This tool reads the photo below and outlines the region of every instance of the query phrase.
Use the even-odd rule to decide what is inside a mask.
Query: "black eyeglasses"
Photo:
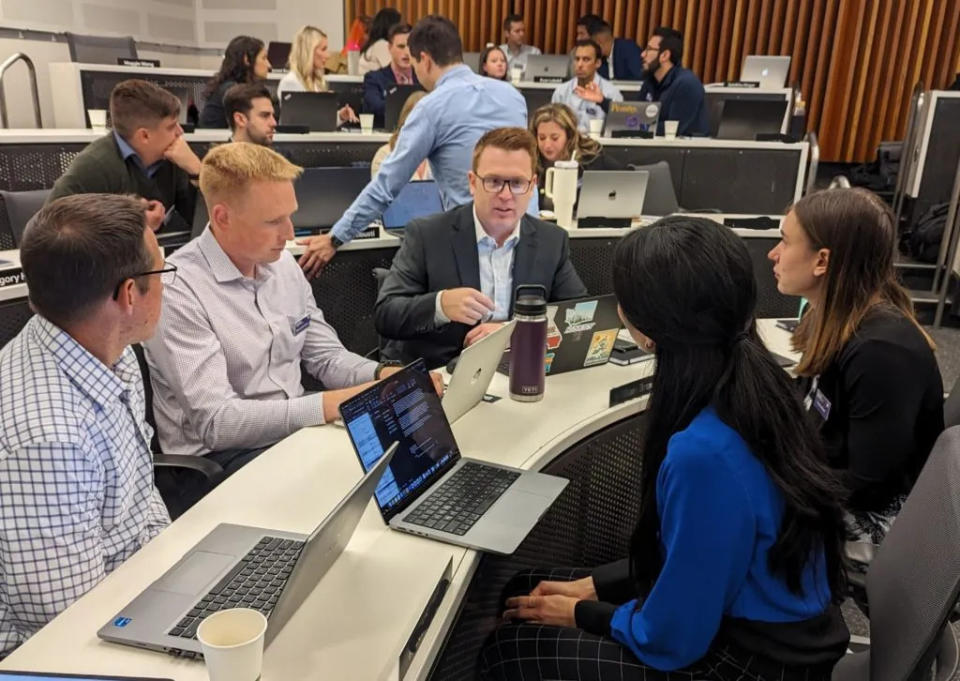
[[[481,181],[483,189],[490,193],[499,194],[503,189],[505,185],[509,186],[510,192],[515,195],[521,195],[527,192],[531,187],[533,179],[506,179],[494,177],[485,177],[476,175]]]
[[[113,299],[117,301],[120,289],[124,282],[130,279],[157,274],[161,274],[161,280],[164,285],[172,284],[176,278],[177,266],[164,262],[164,266],[162,269],[146,271],[133,274],[126,277],[116,284],[113,294]]]

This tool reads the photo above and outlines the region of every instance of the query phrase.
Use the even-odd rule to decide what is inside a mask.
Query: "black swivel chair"
[[[3,204],[0,213],[0,247],[10,249],[19,247],[23,232],[30,219],[42,208],[50,192],[49,188],[40,190],[20,191],[16,192],[0,190],[0,200]]]

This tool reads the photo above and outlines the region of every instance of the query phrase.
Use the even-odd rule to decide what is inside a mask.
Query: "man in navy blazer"
[[[611,25],[605,21],[593,25],[590,37],[601,46],[602,62],[598,72],[603,78],[610,80],[628,80],[639,81],[644,79],[643,61],[640,47],[633,40],[622,38],[614,38]]]
[[[386,96],[399,85],[420,85],[412,67],[411,58],[407,42],[408,36],[412,29],[409,24],[396,24],[388,32],[389,47],[392,63],[381,69],[368,72],[364,77],[363,112],[374,114],[374,126],[380,128],[384,127]]]
[[[408,362],[422,357],[430,367],[443,366],[463,349],[497,329],[512,316],[514,292],[518,285],[544,285],[549,301],[579,298],[589,294],[569,259],[568,235],[564,229],[524,214],[536,188],[537,141],[525,127],[497,128],[483,135],[475,147],[469,181],[473,202],[436,215],[414,220],[407,225],[401,246],[380,289],[373,315],[378,334],[389,340],[382,349],[380,358]]]

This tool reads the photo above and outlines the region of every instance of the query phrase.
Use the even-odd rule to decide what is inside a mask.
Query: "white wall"
[[[246,33],[267,41],[274,40],[289,42],[297,30],[304,24],[312,24],[322,29],[329,37],[330,47],[336,49],[342,47],[344,39],[344,9],[342,0],[196,0],[199,41],[202,46],[223,46],[232,36]]]

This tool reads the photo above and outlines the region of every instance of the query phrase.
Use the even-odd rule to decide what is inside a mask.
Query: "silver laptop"
[[[399,441],[399,448],[374,495],[383,518],[390,528],[480,550],[502,554],[512,554],[569,482],[562,478],[463,458],[422,358],[341,404],[340,414],[363,467],[371,467],[379,460],[389,442]]]
[[[791,56],[777,56],[747,55],[744,60],[740,80],[747,82],[759,82],[761,89],[779,89],[785,87],[789,72]]]
[[[523,80],[530,81],[536,81],[541,78],[566,80],[568,77],[568,72],[571,60],[569,55],[529,55],[523,76]]]
[[[502,355],[508,346],[515,326],[515,321],[510,321],[497,330],[463,350],[459,357],[454,371],[442,400],[442,407],[449,421],[453,423],[480,402],[485,394],[501,360]]]
[[[475,73],[479,73],[479,63],[482,52],[463,52],[462,57],[463,63],[470,67],[471,70]]]
[[[621,171],[592,171],[588,170],[583,173],[577,209],[578,220],[586,218],[614,218],[623,219],[640,217],[643,213],[645,195],[650,172],[633,170]]]
[[[364,468],[366,472],[363,478],[308,536],[299,534],[231,524],[219,524],[160,578],[139,595],[97,632],[104,640],[171,653],[200,655],[201,649],[194,633],[206,616],[223,609],[242,607],[257,609],[269,618],[264,644],[270,643],[346,547],[397,448],[395,443],[382,450],[383,456]]]

